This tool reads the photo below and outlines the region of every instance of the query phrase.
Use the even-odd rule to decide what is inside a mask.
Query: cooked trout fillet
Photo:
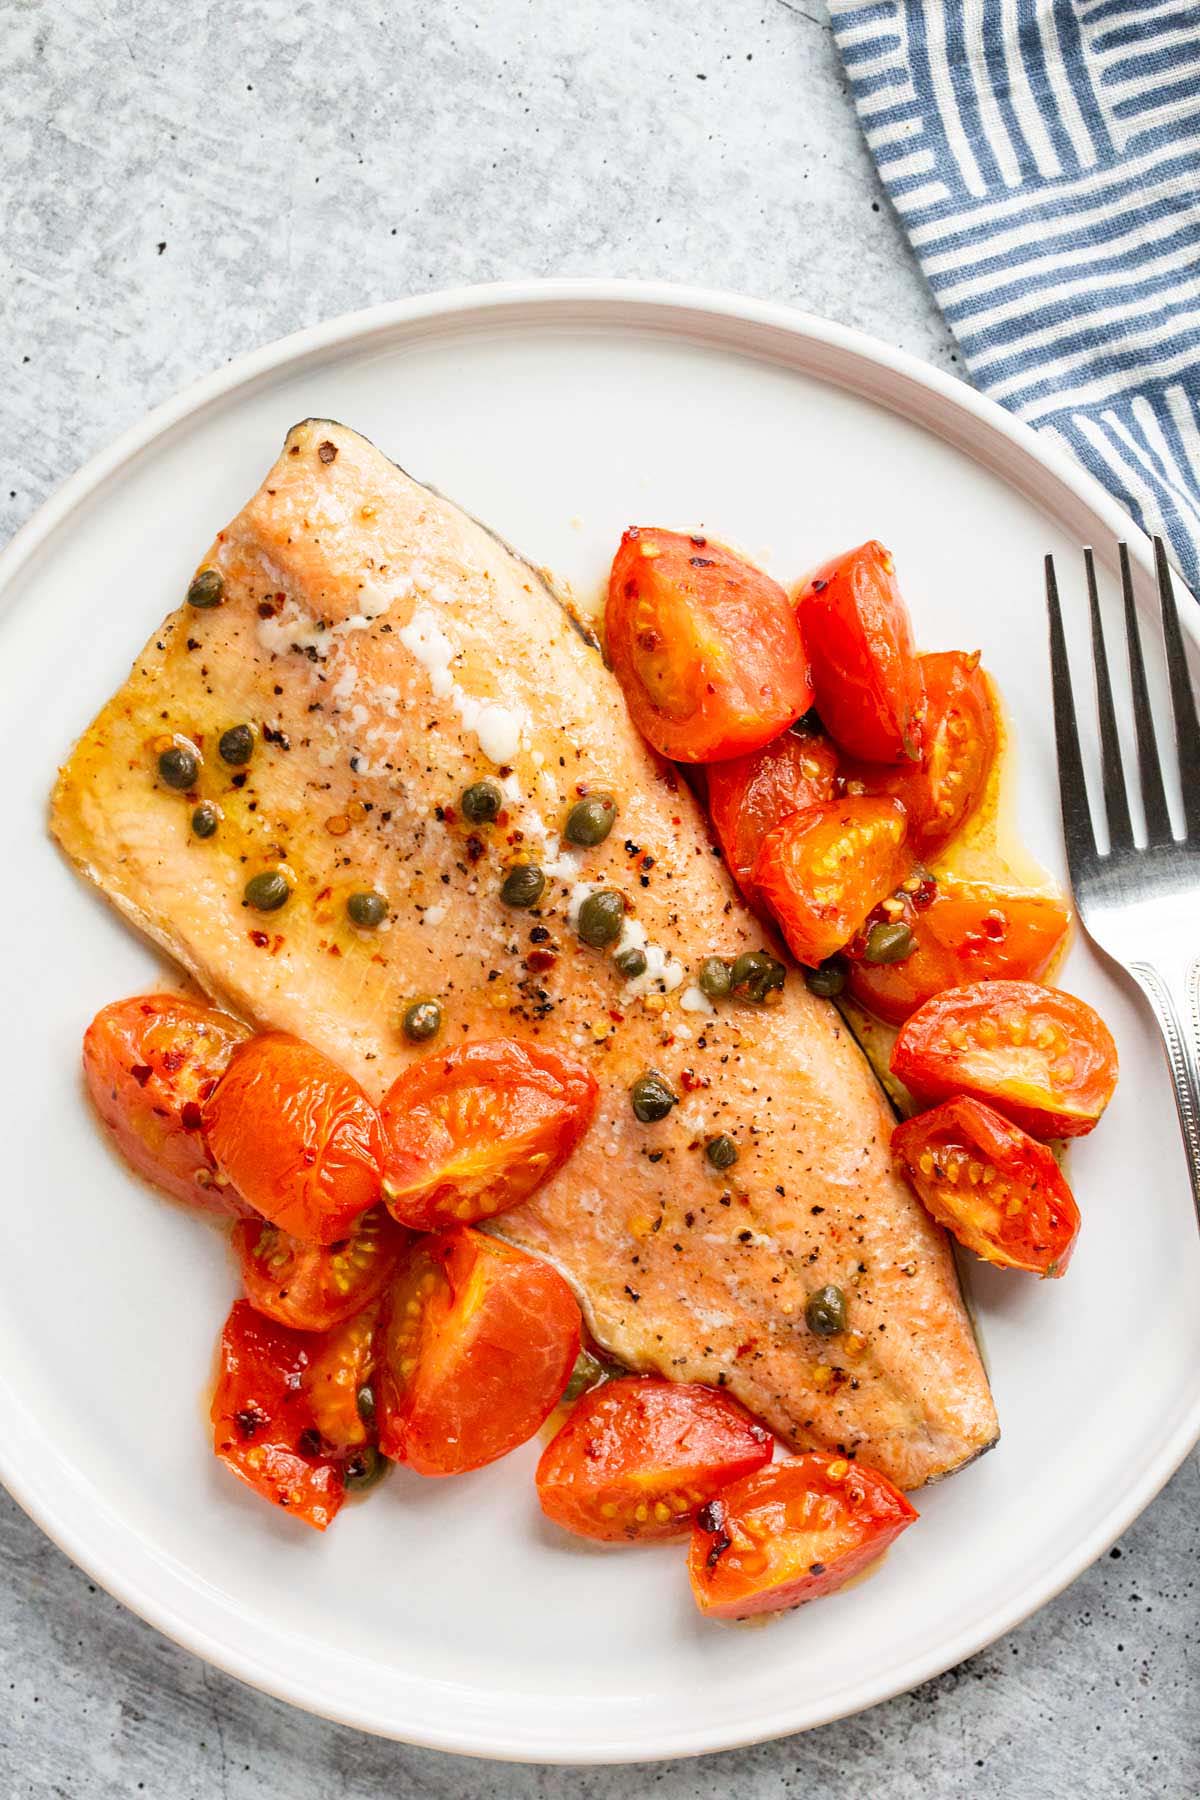
[[[890,1112],[839,1013],[793,973],[776,1008],[726,1002],[714,1013],[694,982],[702,958],[764,947],[764,933],[725,872],[691,792],[641,743],[595,641],[534,570],[458,508],[408,477],[362,437],[330,421],[297,425],[259,492],[214,542],[202,566],[221,571],[225,601],[212,611],[181,604],[147,643],[128,680],[76,745],[53,794],[52,828],[70,859],[142,930],[173,954],[215,999],[253,1024],[299,1033],[353,1072],[376,1097],[423,1047],[407,1045],[399,1021],[414,997],[437,997],[443,1011],[440,1045],[505,1034],[534,1037],[588,1060],[602,1088],[596,1121],[568,1166],[495,1229],[557,1265],[576,1291],[597,1340],[630,1368],[725,1386],[792,1445],[854,1452],[910,1489],[956,1468],[996,1441],[997,1419],[946,1241],[889,1163]],[[592,885],[619,887],[631,908],[624,942],[645,948],[646,974],[623,980],[609,953],[582,945],[572,923]],[[597,788],[618,797],[619,822],[602,847],[573,851],[558,836],[569,805]],[[651,1067],[666,1074],[682,1100],[664,1122],[641,1126],[631,1112],[629,1085]],[[536,912],[510,910],[498,897],[506,865],[534,858],[549,877]],[[849,1331],[827,1340],[806,1329],[805,1297],[829,1282],[848,1296]],[[501,781],[506,807],[497,824],[473,829],[460,815],[461,790],[487,774]],[[196,747],[201,769],[188,794],[158,779],[157,756],[175,741]],[[279,869],[292,889],[279,911],[255,912],[242,898],[249,877]],[[375,932],[348,923],[346,897],[367,888],[387,896],[391,918]],[[228,767],[217,750],[223,731],[247,722],[256,732],[246,767]],[[724,1175],[710,1167],[703,1145],[716,1132],[735,1137],[741,1157]],[[219,809],[216,834],[201,839],[189,823],[199,800]]]

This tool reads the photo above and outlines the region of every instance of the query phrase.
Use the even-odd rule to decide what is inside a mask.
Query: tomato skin
[[[451,1475],[482,1467],[526,1442],[550,1414],[565,1389],[578,1354],[581,1324],[579,1309],[564,1280],[548,1264],[468,1226],[418,1242],[385,1300],[379,1347],[377,1398],[382,1453],[426,1476]]]
[[[757,752],[711,765],[708,771],[708,808],[728,868],[745,895],[754,903],[753,868],[765,836],[793,813],[834,799],[837,755],[827,738],[787,731]]]
[[[979,664],[979,653],[943,652],[920,657],[926,697],[921,760],[887,768],[865,763],[845,765],[847,782],[860,784],[865,792],[891,795],[903,803],[910,819],[910,842],[917,857],[927,859],[935,855],[959,832],[983,796],[998,749],[999,730],[990,681]]]
[[[222,1334],[219,1375],[211,1409],[216,1456],[257,1493],[317,1530],[324,1531],[339,1510],[344,1496],[344,1478],[338,1461],[321,1447],[301,1448],[307,1434],[317,1435],[312,1408],[303,1384],[319,1341],[260,1316],[246,1301],[235,1302]]]
[[[1070,925],[1070,909],[1061,899],[1039,895],[1008,895],[985,889],[940,887],[926,908],[906,908],[905,918],[917,942],[913,954],[898,964],[874,964],[851,957],[847,965],[848,992],[865,1008],[888,1023],[902,1024],[913,1011],[940,992],[977,981],[1003,979],[1040,980],[1059,952]]]
[[[934,997],[909,1017],[896,1040],[890,1068],[920,1102],[935,1102],[960,1094],[982,1100],[1037,1138],[1082,1136],[1093,1130],[1114,1091],[1118,1070],[1117,1050],[1106,1025],[1087,1003],[1063,991],[1020,981],[991,981],[960,987]]]
[[[605,620],[606,651],[638,731],[659,754],[681,762],[707,762],[751,752],[767,743],[811,706],[812,693],[801,630],[787,593],[764,573],[713,540],[644,526],[625,531],[611,569]]]
[[[627,1376],[585,1392],[542,1455],[535,1475],[542,1512],[571,1533],[601,1541],[663,1541],[689,1534],[697,1508],[731,1482],[769,1463],[773,1446],[770,1434],[729,1397],[708,1385]]]
[[[395,1081],[379,1109],[385,1144],[383,1194],[396,1219],[417,1230],[436,1231],[489,1218],[524,1201],[532,1191],[561,1167],[591,1124],[598,1098],[598,1083],[584,1064],[537,1043],[498,1039],[472,1042],[413,1064]]]
[[[235,1050],[225,1074],[203,1110],[204,1129],[219,1168],[258,1213],[294,1236],[313,1243],[331,1244],[347,1236],[354,1220],[379,1200],[383,1143],[377,1113],[358,1084],[321,1053],[288,1034],[276,1032],[255,1036]]]
[[[702,1515],[692,1534],[688,1569],[697,1605],[705,1616],[736,1619],[789,1608],[835,1591],[877,1558],[918,1517],[914,1508],[884,1475],[864,1465],[824,1453],[809,1453],[771,1465],[731,1485]]]
[[[774,914],[797,961],[814,967],[843,948],[861,927],[869,913],[902,882],[909,869],[904,810],[895,801],[865,797],[847,797],[794,814],[765,837],[754,867],[752,879]]]
[[[170,993],[134,996],[102,1008],[89,1025],[83,1040],[83,1071],[91,1100],[125,1160],[138,1174],[176,1199],[219,1216],[241,1216],[248,1210],[218,1172],[201,1128],[200,1110],[225,1069],[235,1046],[249,1036],[247,1029],[232,1017],[204,1004]]]
[[[916,654],[909,615],[898,588],[891,554],[874,539],[826,563],[804,582],[798,600],[801,628],[810,659],[815,702],[824,727],[847,754],[874,763],[898,763],[919,756],[924,695],[921,663]]]
[[[234,1227],[233,1242],[249,1301],[259,1312],[298,1331],[327,1332],[377,1298],[388,1284],[409,1241],[409,1235],[382,1207],[369,1210],[353,1223],[345,1239],[331,1245],[317,1245],[297,1238],[264,1219],[245,1220]]]
[[[978,1101],[961,1096],[895,1127],[892,1146],[925,1207],[966,1247],[990,1263],[1054,1278],[1065,1274],[1081,1224],[1076,1201],[1052,1153],[1011,1122]]]

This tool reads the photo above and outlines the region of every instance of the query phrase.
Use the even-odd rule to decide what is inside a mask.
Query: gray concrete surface
[[[557,273],[667,277],[791,300],[954,368],[953,350],[878,190],[846,97],[819,0],[225,0],[8,0],[0,6],[0,538],[96,448],[191,378],[283,332],[354,307],[452,283]],[[1200,1656],[1197,1652],[1200,1465],[1194,1458],[1117,1548],[1032,1621],[990,1650],[911,1695],[803,1738],[673,1766],[575,1772],[472,1763],[371,1740],[269,1702],[178,1651],[92,1586],[0,1495],[0,1796],[100,1800],[377,1800],[415,1797],[718,1800],[855,1793],[864,1800],[1028,1800],[1149,1796],[1188,1800],[1200,1792]]]

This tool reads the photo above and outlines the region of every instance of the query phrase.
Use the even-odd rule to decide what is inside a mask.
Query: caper
[[[224,596],[224,579],[220,572],[212,568],[206,568],[199,571],[193,579],[188,589],[187,602],[196,609],[209,609],[220,605]]]
[[[261,912],[270,912],[280,909],[289,899],[291,891],[288,881],[279,870],[267,870],[253,876],[246,884],[244,890],[244,903]]]
[[[847,1322],[847,1304],[845,1295],[839,1287],[831,1284],[822,1287],[809,1296],[805,1308],[806,1323],[810,1331],[819,1336],[831,1337],[845,1331]]]
[[[739,1152],[735,1141],[727,1135],[721,1134],[710,1139],[706,1146],[706,1156],[711,1165],[718,1170],[728,1169],[738,1160]]]
[[[369,1427],[374,1425],[376,1414],[376,1402],[374,1388],[370,1383],[366,1383],[357,1390],[356,1397],[356,1407],[360,1418],[365,1425]]]
[[[214,835],[218,828],[219,818],[216,809],[206,801],[197,806],[193,812],[191,820],[191,828],[196,837],[206,839]]]
[[[221,758],[226,764],[237,767],[248,763],[253,752],[254,736],[250,726],[246,724],[238,724],[227,729],[219,738],[218,749]]]
[[[803,714],[795,720],[790,728],[792,732],[801,735],[813,735],[822,734],[824,729],[819,714],[815,706],[810,708]]]
[[[366,1445],[354,1452],[344,1468],[344,1485],[347,1490],[353,1492],[364,1492],[376,1485],[388,1472],[391,1463],[374,1446]]]
[[[701,964],[698,973],[698,984],[702,992],[711,1000],[727,997],[731,991],[732,981],[730,966],[724,959],[716,956],[707,957]]]
[[[617,816],[616,800],[610,794],[596,794],[580,800],[570,808],[564,827],[564,838],[576,846],[593,847],[603,842],[610,833]]]
[[[535,905],[545,889],[545,877],[540,867],[532,863],[518,863],[510,866],[505,876],[500,892],[501,899],[505,905],[515,908],[529,908]]]
[[[804,977],[807,986],[811,992],[821,997],[832,998],[841,993],[845,985],[845,967],[840,957],[831,957],[815,968],[805,968]]]
[[[466,787],[460,797],[460,806],[464,817],[470,824],[483,824],[495,822],[503,803],[503,793],[498,783],[491,779],[485,778]]]
[[[185,790],[193,786],[199,771],[199,759],[194,750],[183,746],[173,745],[158,755],[157,764],[159,776],[163,783],[174,789]]]
[[[425,1042],[436,1036],[442,1021],[441,1008],[435,1000],[416,1001],[408,1007],[403,1016],[402,1025],[405,1036],[412,1042]]]
[[[346,911],[350,920],[355,926],[365,929],[372,929],[378,927],[388,915],[388,903],[384,896],[374,891],[360,891],[349,895],[346,904]]]
[[[759,1004],[766,1003],[783,987],[787,971],[782,963],[765,951],[744,952],[736,958],[730,971],[731,989],[735,996]]]
[[[602,1381],[607,1373],[605,1366],[587,1350],[580,1349],[567,1385],[561,1397],[561,1404],[573,1404],[582,1394]]]
[[[614,966],[626,979],[635,979],[645,974],[648,964],[644,949],[632,946],[614,956]]]
[[[903,921],[885,923],[881,921],[873,924],[868,932],[863,952],[864,961],[874,964],[893,964],[903,961],[911,955],[915,948],[915,940],[911,927]]]
[[[600,889],[590,894],[583,902],[579,910],[576,929],[584,943],[599,948],[615,942],[620,936],[625,921],[625,905],[623,896],[614,889]]]
[[[635,1081],[630,1090],[632,1108],[636,1118],[643,1123],[653,1123],[664,1119],[677,1103],[678,1098],[663,1075],[657,1071],[650,1070]]]

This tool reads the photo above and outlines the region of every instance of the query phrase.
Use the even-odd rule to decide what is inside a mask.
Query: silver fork
[[[1136,744],[1135,768],[1123,756],[1112,693],[1093,553],[1085,550],[1108,851],[1099,851],[1088,801],[1053,557],[1045,559],[1057,754],[1067,858],[1079,916],[1091,940],[1139,983],[1157,1019],[1169,1064],[1197,1214],[1200,1220],[1200,730],[1164,544],[1154,539],[1164,647],[1183,800],[1184,835],[1176,839],[1170,821],[1148,688],[1127,545],[1119,547]],[[1148,841],[1135,842],[1126,784],[1138,781]]]

